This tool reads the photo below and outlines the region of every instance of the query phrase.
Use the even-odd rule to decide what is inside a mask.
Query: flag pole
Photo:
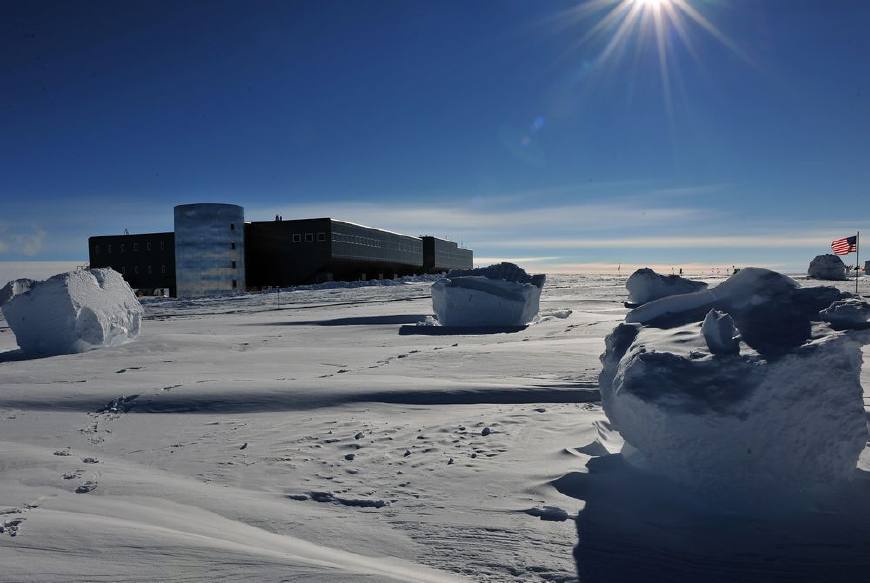
[[[856,296],[860,297],[858,290],[858,281],[860,265],[860,253],[859,255],[860,247],[860,232],[857,232],[856,237],[856,278],[855,282],[856,286]]]

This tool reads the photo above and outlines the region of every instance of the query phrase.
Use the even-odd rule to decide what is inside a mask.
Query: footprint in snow
[[[88,493],[92,491],[97,488],[97,483],[93,481],[86,481],[81,484],[75,489],[75,493],[79,494],[83,494]]]
[[[0,525],[0,534],[7,534],[11,537],[17,536],[20,524],[25,520],[23,517],[18,517],[10,520],[4,521]]]

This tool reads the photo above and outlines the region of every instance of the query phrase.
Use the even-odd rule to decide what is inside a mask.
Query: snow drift
[[[633,466],[663,474],[678,482],[707,491],[759,489],[790,484],[820,487],[851,478],[868,437],[860,384],[861,344],[868,339],[860,333],[835,332],[820,322],[819,310],[839,298],[840,292],[832,288],[799,288],[794,280],[768,270],[748,267],[709,291],[659,299],[629,313],[607,338],[599,384],[605,413],[626,442],[621,453]],[[741,344],[732,343],[739,329]]]
[[[545,281],[545,275],[530,275],[521,268],[511,263],[502,263],[484,268],[450,272],[447,278],[436,281],[431,288],[434,313],[439,323],[444,326],[457,327],[516,327],[525,326],[535,318],[539,310],[540,295]]]
[[[793,279],[776,272],[760,268],[745,268],[714,288],[693,293],[666,297],[640,306],[627,314],[626,322],[665,327],[701,321],[710,309],[717,309],[730,315],[745,342],[765,356],[775,356],[802,345],[811,334],[811,320],[819,319],[818,312],[840,298],[842,293],[834,287],[801,288]]]
[[[16,280],[8,283],[0,292],[0,306],[22,352],[34,355],[46,355],[76,353],[103,346],[118,344],[136,337],[139,332],[143,310],[129,286],[115,270],[106,268],[73,271],[56,275],[44,281]]]
[[[870,303],[857,298],[850,297],[833,302],[829,307],[820,312],[821,319],[829,323],[834,327],[838,329],[858,329],[870,326]]]
[[[846,267],[842,260],[838,256],[831,254],[823,254],[815,257],[810,264],[807,271],[808,277],[815,279],[823,280],[842,281],[847,279],[847,272]]]
[[[676,275],[662,275],[649,268],[642,268],[634,272],[627,280],[626,287],[629,292],[629,301],[636,304],[643,304],[667,296],[695,292],[706,288],[707,284],[703,282],[690,280]]]

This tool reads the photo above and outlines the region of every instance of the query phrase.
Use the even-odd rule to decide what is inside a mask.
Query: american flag
[[[857,251],[857,236],[851,236],[849,237],[843,238],[832,241],[831,248],[834,254],[839,255],[845,255]]]

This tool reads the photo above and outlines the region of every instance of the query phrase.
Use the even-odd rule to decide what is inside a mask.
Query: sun
[[[657,9],[661,9],[665,5],[671,4],[671,0],[631,0],[631,3],[641,6],[642,8]]]
[[[707,18],[696,5],[700,0],[585,0],[559,16],[566,23],[572,23],[592,17],[598,19],[577,42],[581,45],[597,37],[605,37],[604,45],[596,60],[599,65],[617,59],[631,43],[633,36],[641,40],[634,45],[640,50],[646,42],[654,43],[658,56],[660,73],[667,108],[671,108],[670,88],[671,84],[671,69],[669,62],[675,49],[674,42],[680,42],[691,56],[700,62],[691,34],[693,28],[701,29],[746,61],[752,63],[748,56]]]

